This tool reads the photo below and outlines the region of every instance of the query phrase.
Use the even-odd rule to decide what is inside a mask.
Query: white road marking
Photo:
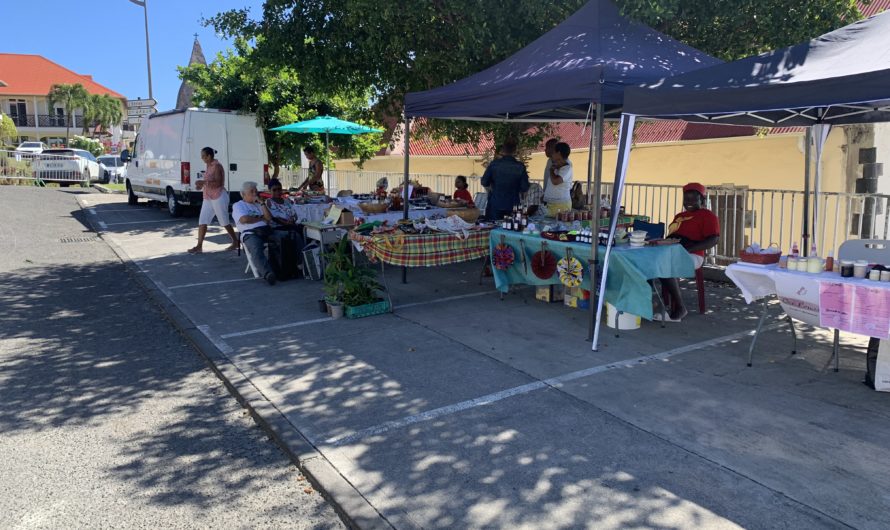
[[[200,325],[196,328],[203,333],[208,340],[210,340],[223,354],[231,354],[233,350],[221,337],[217,337],[210,329],[209,325]]]
[[[382,434],[392,430],[427,421],[477,407],[494,403],[511,397],[549,388],[559,388],[568,382],[593,375],[621,368],[629,368],[642,365],[654,361],[663,361],[673,356],[745,338],[753,335],[756,331],[751,330],[732,334],[701,342],[683,346],[662,352],[601,365],[551,378],[530,383],[472,399],[387,422],[358,431],[329,438],[324,442],[334,446],[347,445],[367,437]],[[781,324],[775,324],[764,328],[764,330],[777,328]]]
[[[177,219],[160,219],[158,220],[129,221],[123,222],[107,223],[107,226],[112,226],[132,224],[143,224],[154,223],[173,222],[177,222],[181,220]]]
[[[262,328],[232,333],[221,335],[221,338],[225,339],[234,337],[238,337],[290,328],[326,322],[334,319],[331,317],[325,317],[316,319],[285,324]]]
[[[226,280],[212,281],[178,285],[168,287],[169,290],[187,288],[210,285],[229,283],[238,282],[248,281],[252,281],[255,279],[251,277],[252,278],[243,278]]]
[[[436,299],[420,302],[411,303],[395,306],[393,310],[399,310],[414,307],[438,303],[457,300],[482,296],[493,294],[495,294],[499,291],[485,291],[481,292],[454,296]]]

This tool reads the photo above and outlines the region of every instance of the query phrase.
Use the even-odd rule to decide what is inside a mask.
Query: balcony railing
[[[59,127],[61,128],[66,127],[66,116],[62,116],[41,114],[39,115],[28,114],[22,115],[9,116],[17,127]],[[71,120],[71,129],[83,128],[84,124],[84,120],[83,116],[78,116],[74,115]]]

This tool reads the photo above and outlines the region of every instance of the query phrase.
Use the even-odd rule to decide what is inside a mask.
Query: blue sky
[[[148,97],[143,9],[125,0],[10,0],[3,2],[2,17],[4,21],[0,28],[0,52],[38,54],[81,74],[91,74],[95,81],[132,99]],[[249,7],[254,18],[261,16],[262,0],[148,0],[149,32],[151,51],[153,93],[160,111],[174,107],[180,82],[175,68],[188,62],[196,32],[208,61],[231,44],[219,38],[212,29],[201,26],[200,19],[233,8]],[[40,31],[50,27],[53,31]]]

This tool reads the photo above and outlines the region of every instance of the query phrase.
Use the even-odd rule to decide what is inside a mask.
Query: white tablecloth
[[[890,311],[887,306],[890,301],[890,282],[877,282],[864,279],[843,278],[837,273],[812,274],[781,269],[774,265],[766,266],[738,263],[729,266],[726,270],[727,275],[741,291],[748,303],[769,296],[777,296],[788,316],[815,326],[828,327],[862,335],[884,338],[890,337]],[[829,288],[844,295],[833,297],[832,305],[837,311],[827,311],[828,298],[822,295]],[[831,318],[832,325],[826,323]]]

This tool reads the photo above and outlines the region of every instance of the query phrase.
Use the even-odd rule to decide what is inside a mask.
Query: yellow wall
[[[758,189],[777,189],[802,190],[804,170],[803,137],[803,133],[760,137],[743,137],[654,144],[635,145],[630,160],[628,182],[655,184],[684,184],[691,181],[697,181],[707,185],[732,184]],[[410,162],[411,173],[458,174],[481,176],[484,171],[480,158],[461,156],[451,157],[414,156]],[[845,191],[844,158],[842,148],[844,141],[843,130],[835,128],[827,141],[823,156],[823,191]],[[373,158],[364,164],[364,171],[402,172],[404,161],[399,155]],[[586,147],[572,153],[576,181],[586,179],[588,155]],[[610,147],[604,151],[603,174],[605,182],[613,180],[616,161],[616,148]],[[542,180],[545,161],[543,153],[535,153],[529,163],[529,174],[533,179]],[[357,170],[353,161],[341,160],[336,162],[339,170]]]

